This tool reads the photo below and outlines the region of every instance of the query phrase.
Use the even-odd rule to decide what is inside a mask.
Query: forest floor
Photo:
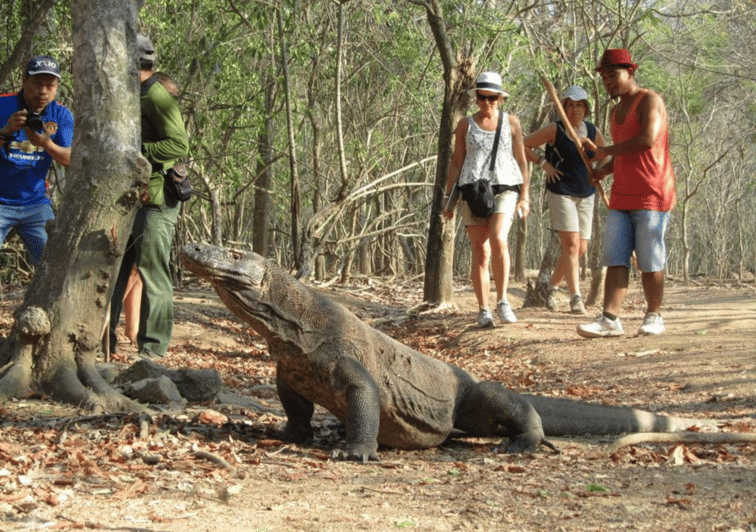
[[[133,415],[92,416],[37,396],[0,404],[0,532],[36,530],[171,531],[389,531],[403,529],[429,531],[756,531],[756,444],[638,444],[608,453],[611,437],[555,438],[560,454],[545,450],[518,456],[497,453],[495,439],[453,439],[438,448],[416,451],[379,449],[380,462],[361,464],[330,460],[331,449],[343,443],[343,434],[327,412],[315,411],[316,441],[311,447],[298,447],[276,440],[284,416],[274,390],[274,365],[261,338],[231,316],[207,286],[194,283],[176,293],[177,315],[173,345],[163,363],[169,367],[216,368],[229,394],[224,403],[190,405],[180,411],[156,412],[146,430]],[[519,323],[483,330],[474,329],[475,303],[470,287],[457,281],[456,310],[409,316],[406,311],[422,299],[421,285],[370,283],[324,290],[365,320],[413,348],[457,365],[479,377],[499,380],[516,391],[623,405],[669,414],[721,420],[723,431],[756,433],[756,287],[752,284],[717,284],[700,281],[690,288],[669,280],[663,310],[668,333],[659,337],[635,337],[645,307],[639,283],[634,280],[623,308],[626,337],[589,341],[576,336],[575,325],[591,320],[597,309],[582,317],[538,308],[519,309],[525,294],[521,284],[512,285],[509,295]],[[0,300],[0,333],[7,334],[22,291],[5,291]],[[125,366],[135,349],[121,342],[112,361]]]

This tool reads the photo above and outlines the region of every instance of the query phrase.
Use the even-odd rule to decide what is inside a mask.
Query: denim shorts
[[[603,255],[602,261],[604,266],[623,266],[630,268],[632,251],[636,252],[639,269],[643,272],[650,273],[664,270],[666,265],[666,250],[664,238],[670,217],[670,211],[665,212],[646,210],[635,210],[627,211],[609,209],[605,224]]]

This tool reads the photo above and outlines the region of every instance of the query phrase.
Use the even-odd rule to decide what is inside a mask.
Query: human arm
[[[516,208],[516,212],[521,213],[521,218],[526,218],[530,211],[529,193],[530,181],[524,141],[520,122],[518,117],[510,113],[509,116],[510,127],[512,136],[512,148],[514,157],[520,169],[523,180],[520,191],[520,194]]]
[[[524,138],[525,152],[527,160],[539,166],[545,173],[549,181],[555,181],[559,180],[562,173],[546,160],[544,156],[540,156],[532,149],[548,143],[553,143],[556,138],[557,124],[553,122],[532,133]]]
[[[455,129],[455,137],[454,150],[447,177],[445,192],[446,197],[448,198],[459,179],[466,154],[466,145],[467,123],[466,119],[460,120]],[[444,218],[450,219],[454,216],[452,209],[446,208],[446,201],[443,213]]]
[[[52,158],[56,162],[67,168],[70,166],[71,158],[71,148],[61,146],[55,143],[47,131],[40,133],[26,127],[26,134],[27,138],[32,145],[43,148]]]
[[[67,168],[70,166],[71,152],[70,146],[73,135],[73,120],[70,114],[59,114],[57,132],[53,129],[54,137],[47,128],[41,132],[36,131],[26,126],[28,111],[24,108],[12,114],[0,132],[4,136],[9,136],[20,130],[25,128],[26,139],[34,146],[44,149],[54,161]]]
[[[148,118],[148,126],[146,130],[143,123],[142,153],[153,165],[163,169],[167,169],[173,166],[177,160],[187,155],[189,150],[188,138],[178,104],[174,98],[160,85],[160,90],[151,89],[150,94],[152,98],[146,101],[142,100],[143,114]]]

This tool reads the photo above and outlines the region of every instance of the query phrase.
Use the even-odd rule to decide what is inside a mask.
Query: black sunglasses
[[[488,95],[488,96],[480,94],[481,93],[476,93],[477,99],[481,101],[485,101],[494,102],[498,100],[500,95]]]

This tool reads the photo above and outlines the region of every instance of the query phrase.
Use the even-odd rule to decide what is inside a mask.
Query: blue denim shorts
[[[635,210],[627,211],[609,209],[605,224],[603,254],[602,259],[604,266],[623,266],[630,268],[632,252],[636,252],[639,269],[643,272],[650,273],[664,270],[666,266],[666,249],[664,238],[670,217],[670,211],[665,212],[646,210]]]

